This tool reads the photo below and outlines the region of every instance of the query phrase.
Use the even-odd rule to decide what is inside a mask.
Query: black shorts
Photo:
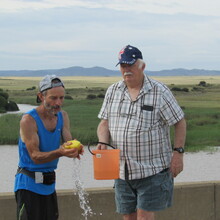
[[[15,194],[17,205],[17,220],[57,220],[58,218],[58,208],[56,192],[53,193],[49,195],[42,195],[26,190],[18,190]]]

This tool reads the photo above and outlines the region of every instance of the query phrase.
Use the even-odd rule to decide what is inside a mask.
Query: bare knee
[[[128,214],[124,214],[123,216],[123,220],[137,220],[137,212],[133,212],[135,213]]]
[[[154,212],[146,211],[139,209],[138,210],[138,211],[134,213],[128,214],[123,215],[123,220],[155,220],[155,216]]]
[[[137,214],[137,220],[154,220],[155,219],[155,215],[154,212],[149,211],[145,211],[141,209],[138,209]]]

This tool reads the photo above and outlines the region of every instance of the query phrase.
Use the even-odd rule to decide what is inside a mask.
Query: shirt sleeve
[[[100,111],[98,115],[98,118],[101,119],[106,119],[107,121],[108,117],[108,113],[107,109],[108,111],[109,96],[110,91],[109,90],[111,89],[108,89],[105,95],[105,97]]]
[[[160,112],[160,114],[164,121],[170,126],[175,124],[179,121],[184,117],[184,114],[181,108],[178,104],[176,100],[171,91],[167,88],[164,92],[162,96],[162,102]]]

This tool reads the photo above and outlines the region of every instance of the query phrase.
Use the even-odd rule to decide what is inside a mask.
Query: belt
[[[55,183],[56,177],[56,175],[54,171],[52,172],[38,172],[30,171],[26,169],[19,167],[18,166],[17,173],[15,174],[21,173],[26,175],[30,177],[35,180],[35,183],[42,183],[47,185],[51,185],[51,184]]]
[[[168,171],[169,169],[170,168],[166,168],[164,169],[159,173],[163,173]]]

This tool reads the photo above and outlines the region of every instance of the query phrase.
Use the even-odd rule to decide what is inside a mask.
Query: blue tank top
[[[61,135],[63,124],[63,119],[61,111],[58,113],[57,120],[57,124],[55,130],[52,132],[47,130],[44,125],[37,112],[35,108],[25,113],[32,116],[36,122],[38,130],[39,142],[39,148],[41,152],[47,152],[55,150],[60,147],[61,139]],[[24,168],[30,171],[46,172],[50,172],[54,171],[57,167],[58,159],[46,163],[40,164],[35,164],[30,157],[25,144],[19,137],[18,149],[19,147],[19,167]],[[55,191],[55,183],[50,185],[41,184],[39,183],[35,183],[35,180],[26,175],[20,173],[15,176],[15,183],[14,192],[20,189],[24,189],[43,195],[49,195]]]

